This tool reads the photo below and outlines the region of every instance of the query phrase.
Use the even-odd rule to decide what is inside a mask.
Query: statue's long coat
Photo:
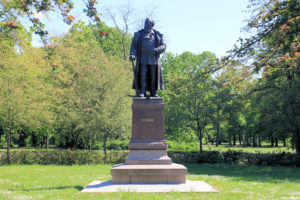
[[[141,53],[142,39],[143,33],[143,29],[139,31],[134,33],[134,36],[132,40],[130,52],[130,55],[134,55],[136,58],[136,65],[134,70],[135,74],[135,78],[137,78],[136,85],[134,80],[133,84],[133,87],[131,88],[139,90],[141,89],[140,80],[140,63],[139,61]],[[162,78],[161,63],[159,57],[161,53],[165,51],[166,47],[162,34],[155,30],[153,30],[154,32],[156,44],[155,45],[158,50],[158,52],[155,56],[157,60],[158,65],[157,66],[156,90],[164,89],[163,76]],[[149,91],[149,88],[146,88],[147,91]]]

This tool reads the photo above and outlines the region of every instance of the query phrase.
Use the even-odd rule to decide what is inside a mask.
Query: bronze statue
[[[164,85],[162,75],[161,67],[161,63],[159,58],[161,53],[165,52],[166,46],[162,34],[154,29],[154,20],[148,17],[145,21],[144,28],[134,33],[134,36],[132,40],[130,52],[130,60],[132,61],[136,60],[134,72],[135,77],[134,78],[133,89],[135,89],[139,97],[146,97],[146,91],[150,91],[151,97],[157,97],[156,91],[160,89],[164,89]]]

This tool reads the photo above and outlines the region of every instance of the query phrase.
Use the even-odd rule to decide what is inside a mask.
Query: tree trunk
[[[200,137],[197,139],[199,139],[200,149],[200,153],[204,152],[203,151],[203,149],[202,145],[203,147],[202,142],[202,134],[200,132]]]
[[[7,139],[7,164],[10,164],[11,163],[10,154],[11,138],[11,124],[12,126],[11,119],[11,109],[9,106],[8,111],[8,125],[7,132],[8,130]],[[5,130],[6,129],[2,130],[5,131]]]
[[[47,134],[45,137],[45,144],[47,151],[49,148],[49,138]]]
[[[203,134],[201,128],[200,124],[199,123],[199,119],[197,116],[197,134],[199,142],[200,148],[200,153],[202,153],[203,152],[202,143]]]
[[[104,136],[104,142],[103,146],[104,150],[104,154],[107,155],[107,136]]]
[[[237,134],[233,133],[233,145],[236,146],[236,135]]]
[[[35,133],[32,133],[32,146],[36,148],[37,144],[37,136],[36,138]]]
[[[123,52],[124,60],[127,60],[128,58],[126,54],[126,50],[125,39],[125,34],[122,38],[122,42]]]
[[[259,147],[261,147],[261,138],[259,136],[259,142],[258,140],[259,144]]]
[[[287,138],[283,137],[283,146],[286,147],[286,139]]]
[[[296,153],[299,154],[300,154],[300,128],[298,127],[297,126],[294,132],[294,136],[295,140],[294,143],[295,141]]]
[[[278,147],[278,139],[275,139],[275,147]]]
[[[271,144],[272,148],[274,145],[274,139],[275,138],[271,137]]]
[[[257,146],[256,139],[255,135],[254,137],[253,135],[253,146]]]
[[[242,135],[243,141],[243,146],[247,146],[246,142],[246,138],[245,134]]]
[[[90,148],[90,152],[92,152],[92,140],[91,131],[89,134],[89,141],[90,139],[89,144]]]
[[[251,137],[249,136],[247,136],[247,146],[251,146]]]
[[[9,129],[7,137],[7,164],[10,164],[11,163],[10,154],[11,139],[11,133]]]
[[[220,108],[218,105],[217,109],[217,113],[216,126],[217,126],[216,129],[217,129],[216,132],[216,146],[217,148],[220,143],[219,141],[219,137],[220,131],[219,133],[220,129],[219,120],[220,115],[219,110],[220,112]]]

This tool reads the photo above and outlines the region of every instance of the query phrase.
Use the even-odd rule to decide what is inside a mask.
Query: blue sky
[[[121,0],[98,0],[97,10],[102,14],[101,19],[109,25],[113,25],[106,11],[107,8],[111,8],[116,13],[126,5],[129,5],[134,11],[132,12],[131,21],[144,19],[151,10],[155,10],[153,17],[156,22],[155,28],[164,34],[167,44],[167,51],[174,53],[181,53],[187,51],[194,53],[200,53],[204,51],[210,51],[219,56],[225,55],[228,50],[232,48],[236,40],[244,34],[240,32],[242,27],[246,25],[245,19],[249,18],[249,13],[245,12],[248,4],[248,0],[164,0],[131,0],[127,1]],[[68,31],[69,26],[65,25],[62,21],[56,18],[60,18],[59,14],[50,14],[47,23],[47,28],[52,35],[58,35]],[[82,12],[83,4],[81,0],[74,0],[76,6],[72,14],[76,17],[76,22],[79,18],[85,20],[87,19]],[[137,30],[137,25],[132,23],[130,27],[130,32],[132,33]],[[34,44],[39,44],[35,36]]]

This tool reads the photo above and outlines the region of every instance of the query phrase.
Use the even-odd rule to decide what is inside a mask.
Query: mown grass
[[[185,164],[188,168],[187,180],[203,180],[211,185],[221,193],[177,193],[177,192],[157,194],[145,193],[141,194],[121,192],[117,193],[93,194],[83,194],[79,192],[89,183],[95,180],[110,180],[110,169],[113,165],[88,165],[62,166],[22,165],[0,166],[0,199],[70,199],[144,199],[152,199],[231,199],[229,200],[240,199],[300,199],[300,168],[276,167],[242,166],[234,165]]]
[[[209,144],[203,145],[203,150],[206,151],[218,151],[222,152],[230,150],[235,151],[242,151],[252,153],[258,152],[262,153],[281,152],[290,152],[294,153],[295,151],[296,150],[289,147],[285,147],[281,145],[278,147],[273,147],[265,144],[261,147],[243,146],[238,145],[234,146],[230,146],[230,145],[225,143],[217,147],[214,145]],[[169,146],[168,150],[177,151],[198,151],[200,150],[199,143],[195,142],[184,142],[168,141]]]

